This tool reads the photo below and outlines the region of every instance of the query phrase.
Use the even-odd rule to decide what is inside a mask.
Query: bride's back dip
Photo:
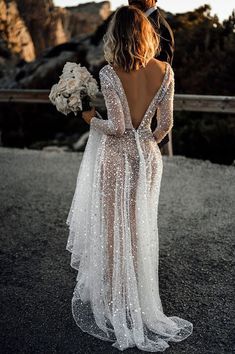
[[[192,332],[193,324],[176,316],[167,317],[164,313],[159,293],[158,267],[159,263],[158,228],[158,205],[163,166],[161,153],[158,144],[173,127],[174,74],[170,65],[153,59],[159,44],[158,39],[146,17],[137,8],[125,6],[119,9],[114,16],[105,39],[105,56],[108,63],[100,71],[101,90],[104,96],[108,114],[108,120],[102,120],[85,111],[84,116],[90,127],[90,133],[78,174],[76,189],[67,221],[70,231],[66,249],[71,252],[71,266],[77,270],[77,281],[72,300],[72,312],[77,325],[84,331],[101,339],[113,342],[113,346],[121,350],[136,346],[141,350],[152,352],[163,351],[169,347],[168,341],[178,342],[188,337]],[[153,117],[158,120],[157,127],[153,133],[150,127]]]

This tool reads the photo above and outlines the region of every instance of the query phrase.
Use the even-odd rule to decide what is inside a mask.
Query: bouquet
[[[50,92],[49,97],[50,101],[56,106],[57,110],[66,115],[72,111],[77,116],[77,112],[82,110],[87,111],[91,109],[90,104],[92,98],[93,100],[99,91],[97,83],[88,70],[80,65],[72,62],[67,62],[64,66],[60,79],[58,83],[53,85]]]

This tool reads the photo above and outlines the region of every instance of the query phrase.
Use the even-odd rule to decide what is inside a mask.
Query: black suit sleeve
[[[149,17],[149,18],[157,33],[159,33],[160,37],[161,37],[160,42],[161,49],[160,54],[156,56],[156,59],[170,63],[172,65],[174,53],[174,35],[172,30],[170,26],[164,17],[161,13],[159,9],[158,9],[152,13]]]
[[[173,32],[170,26],[164,17],[159,10],[158,8],[157,10],[152,13],[149,17],[149,19],[153,26],[156,32],[161,36],[160,43],[161,48],[160,52],[157,56],[156,54],[156,59],[167,62],[171,65],[172,65],[174,53],[174,37]],[[160,148],[169,142],[169,134],[167,134],[158,145],[159,145]],[[157,125],[157,120],[152,118],[151,127],[152,132],[156,129]]]

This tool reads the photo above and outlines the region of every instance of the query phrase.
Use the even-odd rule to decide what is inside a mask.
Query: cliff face
[[[35,50],[31,35],[28,29],[26,24],[22,18],[15,1],[0,0],[0,60],[1,64],[4,64],[5,60],[10,59],[14,60],[18,57],[22,58],[27,61],[31,61],[35,59]]]
[[[57,81],[63,67],[66,61],[72,61],[79,62],[84,65],[97,76],[98,71],[104,62],[103,51],[103,43],[102,38],[110,18],[110,3],[107,1],[99,3],[89,3],[69,8],[54,7],[52,0],[42,0],[40,3],[35,0],[0,0],[1,7],[5,10],[0,12],[0,23],[1,35],[4,40],[0,41],[0,88],[26,88],[30,89],[43,88],[50,88],[55,81]],[[17,21],[10,10],[12,7],[17,15]],[[14,61],[10,60],[12,54],[17,52],[18,56],[14,56]],[[22,24],[21,28],[15,26],[14,22]],[[30,62],[24,63],[19,58]],[[18,28],[18,32],[10,30]],[[22,37],[22,41],[17,40]]]
[[[87,35],[94,33],[99,26],[108,18],[111,12],[110,7],[110,1],[106,1],[98,3],[93,2],[63,9],[60,9],[61,16],[63,27],[68,39],[74,38],[79,39]]]
[[[68,39],[63,28],[60,8],[55,8],[52,0],[16,0],[20,13],[26,24],[32,37],[34,45],[35,45],[36,55],[40,54],[44,49],[49,47],[54,46],[67,41]]]
[[[70,8],[65,8],[55,7],[52,0],[0,0],[0,58],[4,53],[14,54],[27,61],[31,61],[40,54],[47,48],[55,46],[66,42],[72,39],[79,39],[94,32],[98,27],[110,14],[110,3],[106,1],[99,3],[94,2]]]

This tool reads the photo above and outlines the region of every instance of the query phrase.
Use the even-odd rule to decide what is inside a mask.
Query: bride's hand
[[[82,118],[87,122],[85,123],[90,124],[91,119],[95,116],[95,107],[91,107],[93,108],[89,111],[83,111],[82,114]]]

